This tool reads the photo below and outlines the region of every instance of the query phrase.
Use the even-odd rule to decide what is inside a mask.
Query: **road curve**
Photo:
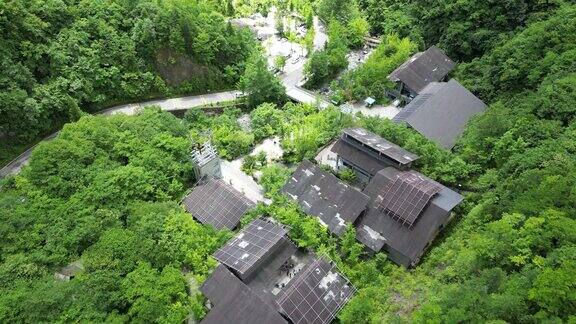
[[[161,107],[162,110],[169,111],[184,110],[200,106],[228,101],[236,99],[237,95],[241,93],[240,91],[229,91],[225,92],[212,93],[201,95],[168,99],[154,100],[145,102],[122,105],[113,107],[101,111],[96,114],[111,115],[121,113],[128,115],[134,115],[144,107],[154,105]],[[288,97],[298,102],[312,104],[318,104],[320,109],[325,109],[330,104],[312,93],[296,85],[303,79],[303,65],[294,72],[282,78]],[[28,162],[32,152],[38,143],[24,152],[0,170],[0,179],[10,175],[18,173]],[[314,17],[314,27],[316,31],[315,35],[314,44],[315,50],[322,50],[328,41],[324,26],[318,17]],[[54,138],[59,134],[57,132],[44,138],[41,142],[45,142]]]
[[[128,115],[134,115],[145,107],[153,105],[158,106],[165,111],[184,110],[209,104],[214,104],[234,100],[242,92],[236,91],[229,91],[225,92],[213,93],[208,94],[176,98],[157,100],[117,106],[106,109],[99,112],[96,114],[111,115],[122,113]],[[0,179],[10,175],[18,173],[28,162],[32,152],[38,143],[24,152],[1,169],[0,170]],[[43,139],[40,143],[51,140],[57,136],[59,132],[56,132]]]

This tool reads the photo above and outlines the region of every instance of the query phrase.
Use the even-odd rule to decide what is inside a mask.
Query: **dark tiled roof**
[[[197,185],[188,196],[184,198],[183,202],[188,212],[199,221],[203,224],[208,224],[217,229],[234,229],[238,225],[240,220],[247,211],[255,205],[242,194],[230,186],[220,179],[212,179],[206,183]]]
[[[279,248],[271,255],[267,259],[249,279],[244,282],[263,299],[271,303],[275,300],[277,292],[280,288],[275,285],[279,283],[279,275],[283,266],[292,259],[293,256],[299,253],[296,246],[289,240],[285,240]]]
[[[419,156],[406,150],[399,146],[363,128],[351,128],[343,130],[343,139],[351,142],[355,140],[358,144],[362,144],[372,149],[374,153],[378,153],[402,165],[411,163],[419,158]]]
[[[440,81],[455,67],[455,63],[442,52],[439,48],[433,46],[424,52],[417,53],[390,74],[388,77],[391,81],[395,82],[400,81],[406,85],[409,89],[416,93],[418,93],[430,83]]]
[[[305,160],[301,163],[281,191],[298,202],[304,211],[308,214],[319,217],[321,221],[327,225],[331,232],[341,236],[346,227],[346,222],[354,223],[356,219],[365,209],[369,201],[369,197],[352,187],[342,182],[332,174],[324,171],[310,162]]]
[[[348,144],[341,139],[340,139],[332,146],[331,151],[337,154],[344,159],[351,163],[355,166],[367,172],[371,176],[375,175],[378,171],[388,166],[388,164],[380,160],[376,159],[369,155],[359,150]]]
[[[238,323],[247,324],[259,323],[268,324],[283,324],[288,322],[278,313],[273,305],[263,300],[251,289],[243,283],[223,266],[219,266],[214,272],[211,278],[208,279],[201,288],[202,292],[210,299],[215,306],[209,312],[202,322],[206,324]],[[217,298],[217,300],[212,300],[212,298]]]
[[[282,225],[267,219],[264,218],[260,219],[256,219],[249,224],[225,245],[214,253],[214,258],[237,272],[243,279],[247,277],[252,273],[273,253],[287,240],[287,236],[288,230]]]
[[[463,132],[468,121],[475,115],[484,111],[486,107],[484,103],[454,79],[444,83],[432,83],[397,115],[393,120],[396,122],[405,122],[424,136],[445,148],[449,149],[453,147],[458,137]]]
[[[412,226],[408,227],[396,218],[378,209],[383,200],[382,189],[388,186],[396,180],[402,173],[391,166],[380,171],[370,182],[363,192],[373,199],[367,212],[357,224],[357,239],[373,250],[378,251],[384,246],[396,253],[388,255],[392,261],[408,266],[419,259],[426,247],[433,239],[437,231],[448,222],[451,210],[461,202],[463,197],[452,190],[432,180],[428,179],[440,187],[439,192],[431,199]]]
[[[204,296],[210,300],[213,305],[217,305],[226,299],[229,294],[237,294],[240,290],[246,289],[240,279],[233,274],[223,265],[220,263],[200,288],[200,290]]]
[[[348,301],[354,295],[354,289],[346,278],[339,274],[334,265],[320,258],[314,260],[306,266],[298,276],[277,299],[277,303],[281,313],[285,314],[294,324],[306,323],[330,323],[336,316],[339,311]]]

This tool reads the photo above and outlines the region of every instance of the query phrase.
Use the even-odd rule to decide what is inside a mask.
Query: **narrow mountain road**
[[[132,104],[118,106],[103,110],[96,114],[111,115],[121,113],[128,115],[133,115],[145,107],[153,105],[158,106],[163,110],[168,111],[184,110],[209,104],[214,104],[234,100],[242,92],[236,91],[229,91],[225,92],[215,93],[201,95],[150,101]],[[0,178],[17,173],[27,164],[33,151],[37,144],[24,152],[0,170]],[[41,142],[49,141],[57,136],[59,131],[44,138]]]
[[[201,95],[151,101],[117,106],[106,109],[99,112],[96,114],[111,115],[121,113],[128,115],[134,115],[144,107],[153,105],[158,106],[163,110],[170,111],[184,110],[200,106],[219,103],[234,100],[242,92],[238,91],[226,91],[228,92],[212,93]],[[298,102],[312,104],[318,104],[320,109],[328,107],[329,103],[323,100],[313,93],[297,86],[304,76],[303,72],[304,68],[305,60],[302,60],[294,71],[281,78],[282,82],[286,88],[287,94],[290,98]],[[18,173],[29,161],[32,152],[38,144],[24,152],[0,170],[0,179],[10,175]],[[314,17],[315,38],[314,43],[315,50],[319,50],[323,49],[327,42],[328,38],[325,32],[325,27],[317,17]],[[45,142],[54,138],[59,134],[57,132],[44,138],[41,142]]]

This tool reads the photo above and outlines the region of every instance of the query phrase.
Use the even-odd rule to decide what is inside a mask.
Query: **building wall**
[[[201,166],[195,165],[194,168],[196,180],[199,180],[204,178],[208,179],[215,178],[220,178],[222,177],[220,164],[220,160],[217,156]]]

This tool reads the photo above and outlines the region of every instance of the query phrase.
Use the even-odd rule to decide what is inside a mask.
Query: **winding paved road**
[[[99,112],[96,114],[111,115],[121,113],[128,115],[133,115],[145,107],[153,105],[159,106],[162,110],[169,111],[184,110],[208,104],[214,104],[234,100],[242,92],[236,91],[229,91],[227,92],[213,93],[209,94],[194,96],[149,101],[140,103],[123,105],[114,107]],[[27,150],[0,170],[0,178],[17,173],[28,163],[32,152],[37,145],[35,145]],[[49,141],[57,136],[59,131],[44,138],[41,142]]]
[[[200,106],[228,101],[236,99],[240,91],[229,91],[224,92],[185,97],[149,101],[145,102],[116,106],[99,112],[96,114],[111,115],[121,113],[128,115],[133,115],[145,107],[153,105],[159,106],[162,110],[169,111],[184,110]],[[304,60],[299,63],[295,70],[281,78],[286,90],[288,97],[298,102],[312,104],[318,104],[320,109],[324,109],[329,106],[328,102],[321,100],[314,94],[296,85],[303,79]],[[32,152],[38,144],[27,150],[1,169],[0,170],[0,179],[10,175],[18,173],[28,162]],[[315,34],[314,45],[316,50],[322,49],[325,45],[328,39],[324,27],[319,19],[315,16],[314,21]],[[57,132],[45,138],[40,142],[44,142],[54,138],[59,134]],[[271,19],[272,27],[275,20]]]

